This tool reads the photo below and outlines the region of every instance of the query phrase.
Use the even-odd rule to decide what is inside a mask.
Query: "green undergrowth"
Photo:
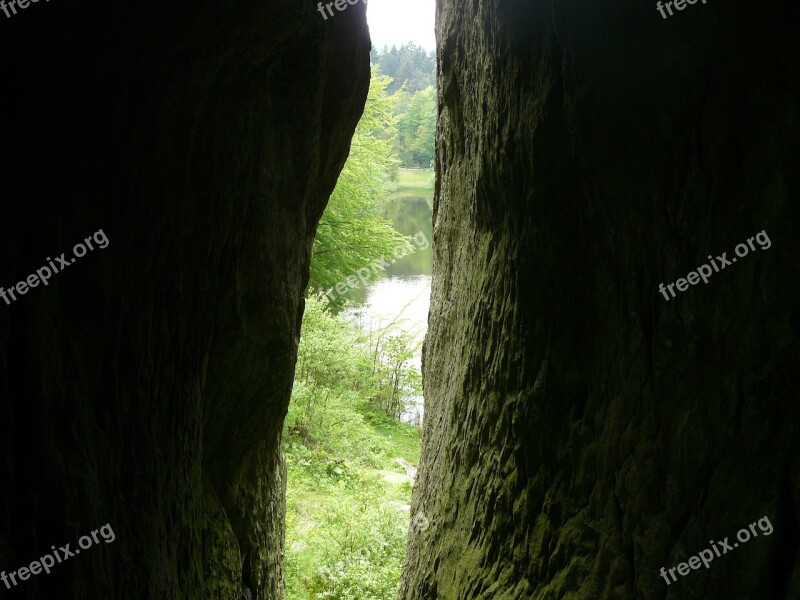
[[[374,407],[363,404],[350,412],[345,406],[332,407],[344,420],[330,431],[331,436],[311,448],[295,435],[289,435],[284,443],[288,471],[287,498],[286,548],[285,556],[288,599],[395,600],[404,555],[409,518],[411,487],[408,481],[393,483],[386,480],[381,470],[395,473],[399,481],[406,472],[394,459],[401,456],[414,464],[418,463],[420,443],[418,430],[393,419]]]
[[[385,407],[395,405],[386,399],[395,387],[382,380],[398,372],[385,370],[374,360],[374,353],[342,317],[329,314],[319,300],[312,298],[307,304],[295,383],[284,433],[284,449],[288,469],[285,556],[287,599],[292,600],[395,600],[402,566],[409,523],[410,483],[397,457],[418,465],[420,450],[419,430],[396,419]]]

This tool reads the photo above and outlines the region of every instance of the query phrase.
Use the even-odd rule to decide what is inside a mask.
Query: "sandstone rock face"
[[[501,0],[467,3],[443,0],[437,8],[440,106],[434,230],[434,272],[429,334],[424,349],[426,424],[412,513],[425,513],[431,526],[412,533],[399,597],[403,600],[642,599],[800,598],[797,357],[800,310],[798,178],[798,40],[787,19],[787,3],[699,2],[665,21],[652,3],[540,2]],[[667,302],[657,290],[726,251],[764,230],[772,242]],[[747,527],[766,515],[775,528],[668,586],[659,573]]]
[[[11,304],[0,304],[0,570],[15,570],[59,547],[109,522],[117,536],[14,588],[15,597],[207,599],[282,599],[282,553],[285,471],[280,451],[280,434],[290,392],[312,239],[318,220],[344,160],[367,94],[369,43],[362,4],[326,22],[312,8],[273,1],[203,1],[163,3],[151,9],[125,2],[37,3],[13,18],[0,17],[4,114],[0,126],[3,186],[0,214],[0,284],[7,289],[59,255],[102,228],[109,241]]]

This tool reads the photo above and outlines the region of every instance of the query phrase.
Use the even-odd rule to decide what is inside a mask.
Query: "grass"
[[[370,404],[364,404],[357,408],[368,427],[373,431],[374,441],[382,446],[384,455],[391,458],[391,466],[398,467],[393,458],[401,457],[416,465],[419,461],[421,449],[420,432],[418,428],[411,426],[391,417],[378,408]]]
[[[413,191],[433,194],[435,175],[434,171],[403,169],[399,169],[397,185],[397,191]]]
[[[383,197],[382,202],[384,207],[390,206],[393,203],[413,202],[423,198],[427,203],[429,208],[432,208],[434,192],[435,173],[431,171],[404,169],[399,169],[397,182],[393,185],[390,192]]]
[[[324,439],[306,440],[287,432],[284,445],[288,470],[286,538],[285,547],[287,600],[313,600],[325,598],[340,600],[394,600],[401,572],[409,521],[407,506],[411,500],[410,482],[398,483],[406,471],[394,460],[399,457],[418,465],[421,447],[419,430],[396,420],[366,401],[331,397],[328,407],[330,419]]]

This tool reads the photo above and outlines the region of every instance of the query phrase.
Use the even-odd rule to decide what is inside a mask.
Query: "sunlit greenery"
[[[395,600],[408,536],[411,483],[398,458],[417,465],[420,452],[420,430],[398,420],[421,395],[421,376],[415,358],[420,343],[395,323],[370,331],[358,328],[350,308],[367,293],[363,285],[345,294],[326,296],[325,292],[382,257],[390,257],[395,246],[415,247],[400,231],[410,236],[420,231],[431,237],[430,206],[433,183],[433,172],[397,170],[402,161],[427,166],[432,158],[435,121],[435,94],[432,87],[431,58],[414,48],[386,55],[397,60],[398,72],[413,75],[413,95],[403,87],[407,82],[381,76],[374,67],[365,110],[353,137],[350,154],[321,220],[314,245],[292,397],[284,429],[283,445],[287,463],[287,514],[285,552],[287,600]],[[413,223],[398,216],[405,212],[390,208],[409,200],[421,215]],[[416,68],[399,55],[416,57]],[[402,198],[396,194],[413,193],[415,198]],[[401,90],[390,95],[388,88]]]
[[[325,299],[313,296],[307,300],[293,394],[285,426],[284,445],[288,468],[286,550],[287,590],[289,599],[394,600],[400,575],[409,520],[410,484],[386,482],[387,471],[402,481],[404,471],[396,462],[396,457],[417,463],[420,450],[419,430],[395,419],[419,388],[418,372],[407,363],[412,350],[408,340],[388,329],[367,335],[341,316],[328,312]]]
[[[436,90],[432,85],[411,95],[402,92],[397,104],[398,123],[397,124],[398,134],[395,140],[395,151],[404,166],[420,168],[432,168],[434,157],[436,122]]]
[[[319,225],[313,248],[309,289],[323,293],[379,258],[391,255],[392,248],[405,242],[405,238],[396,231],[391,222],[381,215],[378,199],[390,189],[390,172],[397,161],[393,156],[392,141],[396,133],[394,110],[395,98],[384,91],[391,79],[377,75],[374,68],[364,113],[357,127],[352,141],[350,153]],[[341,308],[346,298],[337,294],[333,308]]]
[[[427,51],[412,43],[398,47],[380,49],[372,49],[371,61],[378,67],[380,74],[392,78],[386,90],[397,95],[394,112],[397,118],[397,126],[398,134],[394,141],[393,148],[402,166],[418,168],[430,168],[434,158],[436,119],[436,62],[435,53]]]

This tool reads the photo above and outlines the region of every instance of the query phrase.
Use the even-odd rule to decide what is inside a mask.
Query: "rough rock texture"
[[[739,1],[697,3],[663,21],[652,2],[489,0],[467,3],[442,0],[437,11],[440,105],[434,232],[435,263],[429,333],[424,352],[426,427],[413,511],[426,513],[432,526],[411,536],[400,599],[663,599],[800,598],[797,357],[800,299],[798,180],[800,128],[798,42],[786,2],[747,3]],[[767,515],[775,533],[758,537],[668,587],[658,572],[686,559]],[[727,251],[764,229],[772,242],[667,303],[657,289]]]
[[[50,551],[110,522],[117,540],[100,544],[9,591],[0,583],[0,596],[39,598],[241,599],[247,587],[256,599],[282,599],[282,552],[285,474],[279,438],[292,380],[311,242],[319,217],[343,163],[367,94],[369,42],[363,5],[352,6],[326,23],[310,5],[263,0],[164,2],[149,8],[127,2],[38,2],[10,19],[0,14],[3,102],[0,136],[3,151],[0,220],[0,285],[8,289],[43,265],[102,228],[111,245],[94,250],[9,306],[0,300],[0,570],[14,571]]]

